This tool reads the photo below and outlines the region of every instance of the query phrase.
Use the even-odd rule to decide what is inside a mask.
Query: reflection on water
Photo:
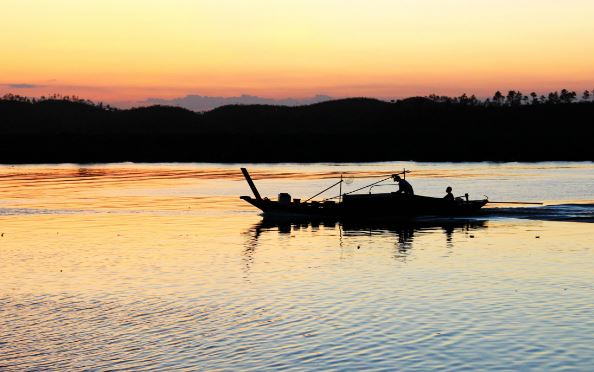
[[[245,248],[245,258],[248,269],[253,261],[261,235],[270,232],[277,232],[282,235],[289,235],[300,231],[309,230],[315,233],[321,227],[327,230],[335,230],[339,247],[343,245],[343,237],[355,236],[378,236],[394,238],[395,248],[394,259],[405,259],[413,245],[415,234],[421,235],[429,233],[444,232],[444,245],[449,248],[453,248],[453,237],[456,232],[467,236],[473,231],[487,228],[486,219],[453,219],[441,220],[437,219],[391,222],[368,222],[345,221],[341,222],[333,219],[317,220],[286,218],[265,217],[243,233],[246,237]]]
[[[263,219],[255,210],[237,197],[250,192],[237,167],[204,164],[0,166],[0,370],[487,370],[589,370],[593,364],[594,326],[591,310],[594,297],[594,224],[576,221],[592,221],[594,166],[590,163],[494,164],[440,164],[380,163],[372,164],[257,165],[249,167],[262,194],[268,196],[287,191],[295,196],[312,195],[333,182],[330,178],[344,172],[358,175],[351,188],[373,176],[404,168],[416,170],[410,178],[419,194],[442,195],[445,184],[480,197],[487,192],[492,199],[546,201],[545,207],[492,209],[476,220],[420,220],[413,223],[356,224],[336,221],[283,221]]]

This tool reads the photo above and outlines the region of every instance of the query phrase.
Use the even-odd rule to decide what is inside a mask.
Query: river
[[[355,164],[194,164],[0,165],[0,370],[281,370],[453,370],[472,369],[529,370],[558,369],[589,370],[594,363],[594,163],[427,163],[395,162]],[[418,195],[444,196],[446,186],[452,186],[455,194],[498,201],[544,202],[543,206],[498,205],[480,217],[402,225],[386,224],[295,223],[263,220],[257,210],[238,198],[251,193],[238,167],[247,166],[262,195],[275,198],[280,191],[304,199],[333,184],[340,175],[357,177],[342,189],[344,193],[404,168],[413,171],[406,176]],[[379,186],[373,192],[386,192],[395,186]]]

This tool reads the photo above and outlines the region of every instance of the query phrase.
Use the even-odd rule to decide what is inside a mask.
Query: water
[[[237,197],[250,194],[237,165],[118,164],[80,167],[74,165],[0,166],[0,370],[280,370],[450,370],[475,369],[532,370],[555,369],[590,370],[594,362],[594,223],[594,163],[480,164],[380,163],[376,164],[248,165],[262,194],[272,196],[284,191],[305,198],[332,184],[341,171],[363,177],[379,177],[405,167],[415,171],[409,177],[417,193],[440,196],[450,184],[457,196],[466,192],[479,199],[485,193],[492,200],[545,201],[544,207],[498,208],[479,218],[450,221],[424,221],[406,226],[318,224],[263,221],[258,212]],[[354,189],[372,178],[358,178],[344,190]]]

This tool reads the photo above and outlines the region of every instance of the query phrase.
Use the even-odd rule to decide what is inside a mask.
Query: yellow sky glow
[[[594,2],[590,0],[538,0],[489,2],[474,0],[309,0],[289,1],[267,0],[4,0],[0,14],[0,93],[12,92],[27,95],[47,94],[54,92],[114,101],[139,100],[149,97],[176,97],[188,94],[221,95],[253,94],[270,97],[301,97],[320,93],[335,96],[373,96],[387,98],[434,93],[451,95],[466,92],[487,95],[498,89],[545,90],[566,89],[594,89]],[[32,84],[36,88],[18,88],[10,84]]]

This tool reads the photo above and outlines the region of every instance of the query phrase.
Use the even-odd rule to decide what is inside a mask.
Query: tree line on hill
[[[469,96],[465,93],[457,97],[443,96],[432,94],[424,97],[435,102],[453,104],[482,106],[518,106],[523,105],[556,104],[583,103],[594,102],[594,90],[584,90],[579,97],[575,91],[571,91],[567,89],[563,89],[560,91],[555,91],[540,95],[534,91],[526,95],[519,91],[511,90],[505,95],[500,91],[496,91],[492,97],[483,99],[478,98],[473,94]],[[0,97],[0,101],[8,101],[34,103],[45,101],[52,101],[59,100],[84,104],[101,108],[107,110],[116,110],[118,109],[102,102],[96,103],[91,100],[81,98],[75,95],[69,95],[53,94],[49,96],[42,96],[38,98],[18,95],[9,93]],[[398,100],[391,100],[392,104],[398,102]]]
[[[594,160],[594,147],[590,144],[594,138],[594,91],[584,91],[579,98],[574,91],[564,90],[543,95],[533,93],[525,95],[518,91],[496,92],[492,98],[482,99],[464,94],[459,97],[436,96],[416,97],[389,102],[365,98],[351,98],[295,107],[260,105],[229,105],[205,112],[195,112],[171,106],[150,106],[124,110],[72,96],[29,98],[16,95],[6,95],[0,99],[0,163],[76,162],[81,163],[122,161],[157,162],[288,162],[419,160],[424,161],[528,161],[551,160]]]
[[[474,95],[469,96],[465,93],[458,97],[441,96],[433,94],[426,97],[436,102],[467,105],[502,106],[540,105],[541,104],[566,104],[578,102],[586,103],[591,102],[594,95],[594,91],[584,90],[579,98],[577,93],[563,88],[560,92],[556,91],[540,95],[535,92],[525,95],[520,91],[511,90],[505,95],[498,91],[491,97],[483,100],[479,99]]]

